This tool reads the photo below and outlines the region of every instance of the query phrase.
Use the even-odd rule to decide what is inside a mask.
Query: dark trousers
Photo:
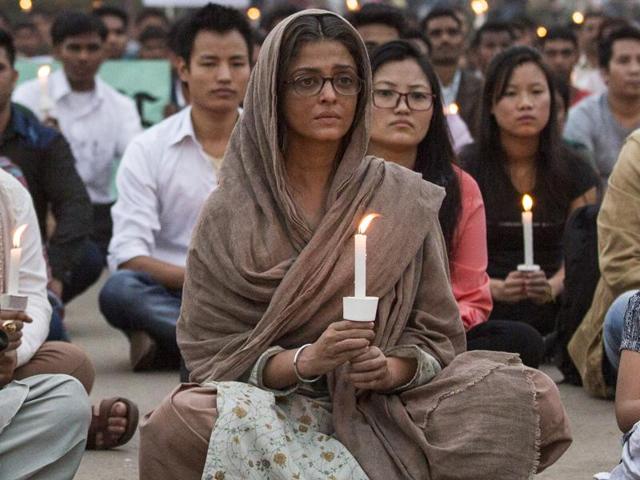
[[[515,321],[497,320],[489,320],[470,329],[467,333],[467,350],[478,350],[501,351],[520,354],[523,364],[537,369],[544,357],[544,343],[541,335],[536,329],[525,323]]]
[[[111,214],[111,209],[113,203],[107,204],[92,204],[94,217],[93,222],[93,233],[91,237],[92,241],[96,244],[105,258],[106,258],[108,251],[108,247],[112,236],[113,224]]]
[[[101,290],[99,297],[100,311],[111,325],[127,333],[132,331],[141,330],[146,332],[158,343],[158,351],[155,364],[157,368],[179,368],[180,360],[180,354],[176,340],[176,324],[180,313],[181,301],[181,290],[170,290],[156,282],[146,273],[127,270],[119,270],[111,275]]]

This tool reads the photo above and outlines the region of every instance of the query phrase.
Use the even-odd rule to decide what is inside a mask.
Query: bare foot
[[[108,420],[107,434],[110,438],[109,443],[112,443],[118,440],[125,432],[127,425],[127,407],[125,403],[121,402],[115,402],[111,408]],[[96,432],[96,446],[98,450],[104,448],[105,443],[104,434],[103,432]],[[94,415],[99,415],[99,405],[93,405]]]

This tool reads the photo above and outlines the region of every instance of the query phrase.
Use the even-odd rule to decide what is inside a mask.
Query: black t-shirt
[[[549,277],[555,274],[562,264],[562,238],[571,202],[599,184],[599,179],[592,167],[579,157],[564,149],[565,171],[571,172],[565,187],[564,195],[556,196],[545,193],[544,189],[537,186],[531,192],[518,192],[513,185],[505,172],[498,178],[478,182],[485,201],[487,220],[488,273],[491,278],[503,279],[520,264],[524,263],[524,255],[522,219],[522,195],[528,193],[534,198],[533,217],[534,260]],[[491,318],[522,320],[535,326],[542,331],[552,328],[553,318],[549,318],[551,306],[539,306],[528,301],[515,304],[503,304],[495,301]],[[462,155],[462,164],[477,181],[481,177],[477,174],[483,166],[476,149],[472,147],[465,150]],[[568,199],[560,202],[559,197]],[[546,318],[537,318],[542,315]]]

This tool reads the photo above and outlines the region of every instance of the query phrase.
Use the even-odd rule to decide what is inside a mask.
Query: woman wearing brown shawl
[[[541,373],[523,366],[516,355],[485,352],[461,353],[465,349],[464,332],[449,284],[445,249],[437,215],[444,192],[412,172],[366,155],[370,109],[371,77],[365,47],[358,35],[340,16],[320,11],[306,11],[281,22],[266,39],[250,82],[241,119],[234,132],[225,157],[221,185],[205,205],[189,254],[182,312],[178,325],[178,341],[194,383],[180,386],[144,421],[141,432],[140,471],[142,479],[240,478],[525,479],[556,461],[570,443],[566,417],[553,382]],[[353,295],[353,236],[357,223],[369,211],[381,214],[368,235],[368,294],[380,297],[375,326],[342,321],[342,297]]]

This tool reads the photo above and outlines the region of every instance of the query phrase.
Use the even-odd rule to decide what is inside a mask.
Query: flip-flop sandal
[[[92,414],[92,421],[89,429],[86,449],[91,450],[102,450],[111,449],[126,444],[133,436],[137,430],[139,418],[139,411],[137,405],[129,399],[117,397],[104,399],[100,402],[98,415]],[[127,425],[124,433],[119,436],[114,436],[108,432],[108,423],[113,405],[118,402],[125,403],[127,410],[126,418]],[[98,433],[102,433],[102,445],[97,447],[96,438]]]

